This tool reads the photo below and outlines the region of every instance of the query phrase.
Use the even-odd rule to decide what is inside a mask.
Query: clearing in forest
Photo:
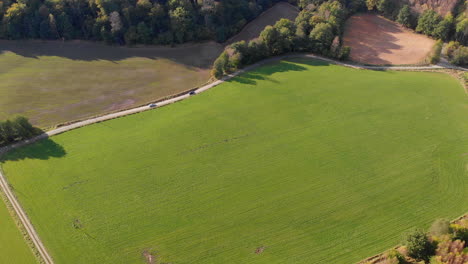
[[[350,59],[357,62],[366,64],[387,65],[422,64],[427,57],[435,43],[435,41],[426,36],[419,34],[413,32],[396,23],[374,14],[360,14],[351,17],[346,24],[344,38],[344,45],[351,47],[351,52]]]
[[[3,157],[1,164],[6,176],[56,263],[142,263],[151,257],[157,263],[279,263],[350,264],[385,250],[400,242],[402,233],[414,227],[426,227],[437,218],[454,218],[468,211],[468,108],[465,91],[456,78],[440,73],[401,72],[359,70],[306,59],[293,59],[270,64],[244,74],[202,94],[166,107],[92,125],[64,133],[14,151]]]

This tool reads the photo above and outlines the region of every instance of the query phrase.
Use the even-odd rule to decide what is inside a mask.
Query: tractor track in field
[[[266,64],[284,59],[297,58],[305,58],[316,59],[338,65],[357,69],[374,70],[406,70],[410,71],[427,70],[439,70],[450,69],[464,71],[468,71],[467,69],[447,64],[442,64],[426,66],[371,66],[352,64],[339,61],[311,54],[294,54],[290,55],[285,55],[267,59],[244,68],[226,76],[218,80],[194,90],[196,94],[206,91],[245,72],[249,71]],[[87,119],[85,120],[62,126],[46,132],[31,139],[16,143],[0,149],[0,156],[13,149],[34,143],[34,142],[78,128],[97,123],[157,108],[177,102],[191,97],[190,93],[186,93],[172,98],[156,102],[157,107],[151,107],[147,105]],[[8,183],[6,178],[0,168],[0,186],[5,194],[9,202],[13,207],[27,233],[41,257],[46,264],[54,264],[53,259],[47,251],[23,208],[22,208]]]

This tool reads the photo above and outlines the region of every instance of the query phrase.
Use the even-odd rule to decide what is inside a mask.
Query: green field
[[[0,198],[0,217],[1,221],[0,228],[0,263],[17,264],[30,264],[37,263],[35,258],[31,250],[26,243],[23,237],[18,228],[14,222],[1,197]]]
[[[18,115],[23,115],[31,119],[34,124],[44,128],[67,122],[141,105],[159,99],[205,84],[210,77],[211,65],[224,48],[219,44],[210,42],[197,44],[189,44],[174,48],[168,47],[142,47],[134,48],[110,46],[99,43],[76,41],[67,42],[55,41],[10,41],[0,40],[0,121]]]
[[[426,227],[436,218],[454,218],[468,211],[468,105],[466,93],[456,79],[441,73],[393,72],[359,70],[302,59],[296,59],[264,66],[190,99],[162,108],[81,128],[12,152],[3,159],[2,166],[19,199],[57,263],[145,263],[144,252],[152,254],[162,263],[284,263],[349,264],[382,251],[400,242],[402,233],[413,227]],[[255,253],[262,246],[264,252]]]

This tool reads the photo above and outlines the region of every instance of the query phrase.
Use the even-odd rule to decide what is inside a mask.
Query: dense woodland
[[[130,44],[138,43],[153,44],[170,44],[211,39],[223,42],[229,37],[236,33],[247,23],[279,0],[144,0],[0,0],[0,19],[1,23],[0,38],[7,39],[39,38],[44,39],[73,39],[102,40],[109,43]]]
[[[80,39],[102,41],[109,43],[133,45],[137,43],[150,44],[175,44],[193,41],[213,40],[223,42],[241,30],[246,24],[272,5],[282,0],[0,0],[0,39]],[[444,41],[453,41],[448,55],[453,63],[465,66],[468,62],[468,20],[465,1],[461,1],[452,14],[442,17],[432,10],[419,14],[412,11],[407,0],[287,0],[292,4],[297,5],[302,11],[295,23],[283,21],[275,27],[268,27],[262,37],[267,49],[261,49],[262,43],[250,44],[253,58],[247,59],[243,58],[238,66],[266,57],[292,51],[312,51],[325,55],[345,59],[349,49],[340,46],[344,23],[347,17],[357,12],[376,12],[385,16],[419,32]],[[233,49],[241,53],[246,50],[241,44],[236,44]]]

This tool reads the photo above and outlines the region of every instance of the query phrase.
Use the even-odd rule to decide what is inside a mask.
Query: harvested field
[[[34,124],[44,127],[136,106],[199,86],[209,80],[211,64],[222,51],[222,45],[211,42],[200,44],[183,45],[175,48],[167,47],[142,47],[134,48],[110,46],[98,43],[78,41],[67,42],[53,41],[0,41],[0,120],[19,114],[30,118]]]
[[[288,3],[284,2],[280,2],[264,12],[258,17],[246,25],[241,32],[236,35],[227,41],[226,44],[230,44],[241,40],[248,41],[257,38],[266,26],[273,25],[278,21],[283,18],[289,19],[294,21],[300,11],[294,6]]]
[[[468,211],[468,143],[468,111],[466,94],[457,79],[445,74],[431,73],[359,70],[307,59],[293,59],[274,63],[243,74],[206,92],[169,106],[76,129],[13,151],[2,158],[1,165],[11,185],[56,263],[142,263],[154,260],[159,263],[245,263],[350,264],[399,244],[403,232],[415,227],[425,228],[437,218],[454,218]]]
[[[435,41],[423,35],[415,33],[403,27],[396,23],[379,16],[372,14],[360,14],[351,17],[347,22],[344,37],[344,45],[352,47],[350,59],[357,62],[366,64],[387,65],[422,64],[430,52],[435,43]]]

